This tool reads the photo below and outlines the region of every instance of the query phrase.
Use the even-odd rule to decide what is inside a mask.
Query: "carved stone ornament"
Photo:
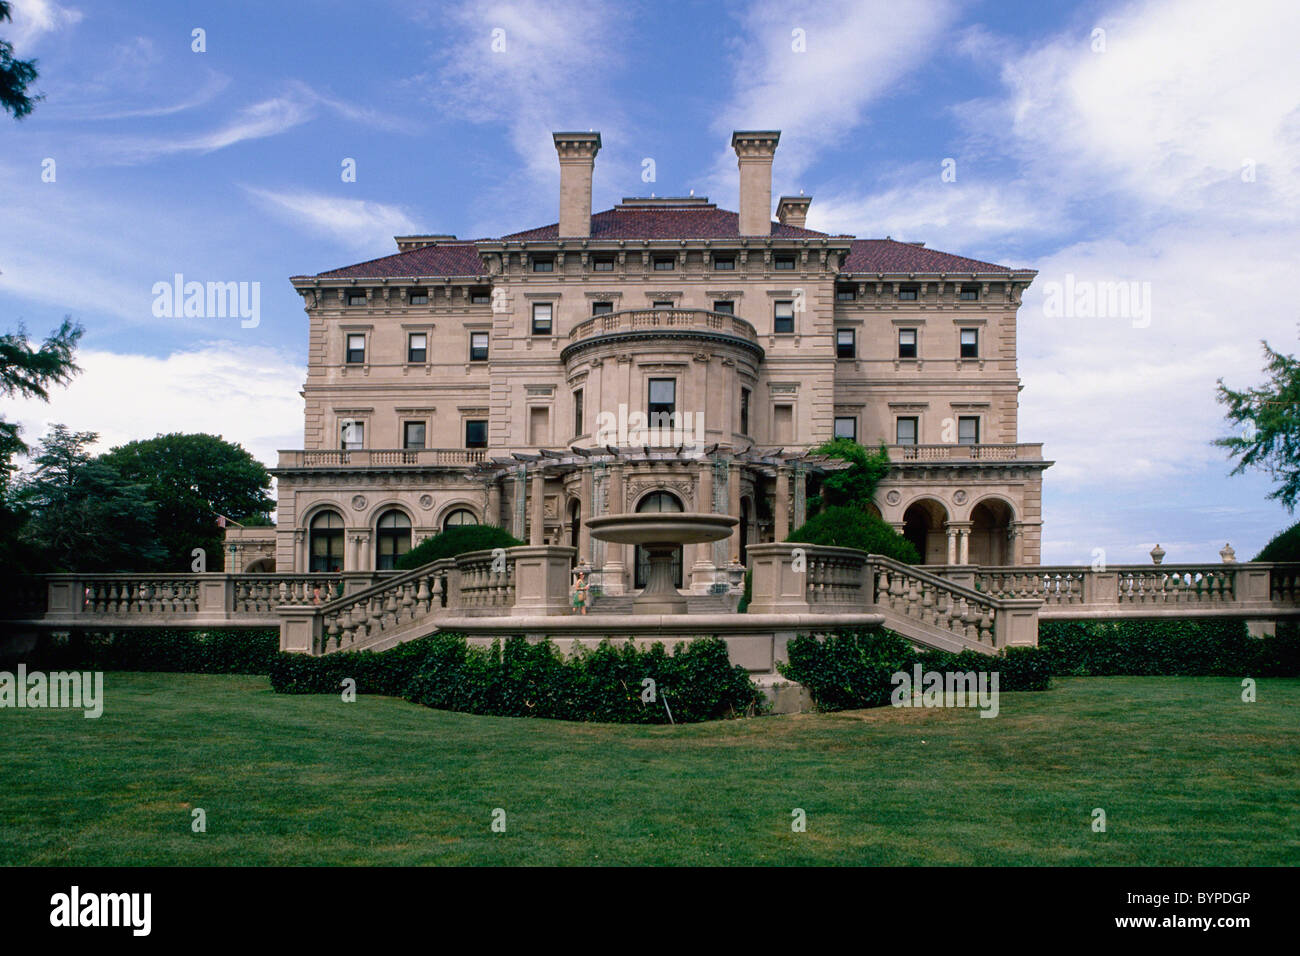
[[[431,495],[425,494],[418,499],[420,507],[424,510],[430,510],[434,503]]]
[[[964,505],[968,499],[967,491],[959,489],[953,493],[953,502],[958,505]]]
[[[351,500],[351,504],[354,510],[361,511],[366,507],[367,499],[362,495],[358,494],[353,496]]]
[[[898,505],[901,501],[901,493],[897,490],[890,490],[886,495],[886,502],[891,505]]]

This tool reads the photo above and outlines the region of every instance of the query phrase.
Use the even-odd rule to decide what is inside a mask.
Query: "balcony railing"
[[[891,462],[954,462],[977,461],[990,462],[1013,461],[1042,461],[1042,444],[969,444],[948,443],[940,444],[894,445],[887,446]]]
[[[420,467],[468,465],[483,461],[487,452],[481,449],[466,449],[425,448],[421,449],[358,449],[280,450],[278,468],[349,467],[386,467],[397,466]]]
[[[595,336],[624,332],[656,330],[696,330],[716,332],[733,336],[758,345],[758,336],[751,324],[733,315],[699,309],[631,309],[595,316],[576,325],[569,333],[569,342],[574,343]]]

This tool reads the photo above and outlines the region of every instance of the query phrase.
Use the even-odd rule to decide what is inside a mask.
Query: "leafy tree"
[[[861,445],[849,439],[836,438],[811,450],[808,454],[826,456],[850,462],[849,468],[827,473],[821,483],[820,495],[809,500],[811,510],[816,511],[824,504],[831,507],[844,506],[865,510],[872,503],[877,485],[890,471],[888,452],[883,444],[871,454]]]
[[[172,433],[115,447],[99,459],[119,472],[125,480],[141,484],[156,507],[156,538],[164,554],[163,570],[190,571],[193,548],[203,548],[207,555],[207,570],[221,570],[223,533],[218,524],[218,513],[241,523],[266,515],[276,504],[269,496],[270,476],[265,467],[243,448],[214,435]]]
[[[83,333],[83,328],[66,316],[58,330],[51,334],[38,349],[32,349],[25,330],[20,326],[17,332],[7,333],[0,337],[0,396],[11,398],[16,396],[37,398],[48,402],[48,387],[53,384],[67,384],[80,369],[73,360],[73,352]],[[0,487],[6,486],[15,466],[13,458],[29,449],[20,437],[18,424],[0,420]]]
[[[399,557],[394,564],[398,570],[414,569],[437,560],[475,551],[521,546],[523,542],[515,538],[503,529],[492,525],[462,525],[451,527],[439,534],[429,538]]]
[[[867,511],[852,506],[833,506],[814,516],[788,536],[787,542],[851,548],[885,556],[907,564],[921,564],[921,559],[914,545],[887,523]]]
[[[0,106],[19,120],[30,114],[36,102],[44,97],[40,95],[29,95],[26,88],[37,79],[38,73],[35,60],[19,60],[14,57],[12,45],[8,41],[0,40]],[[0,22],[11,21],[11,3],[6,0],[0,0]]]
[[[1293,356],[1276,352],[1263,342],[1267,384],[1238,391],[1229,388],[1219,379],[1216,400],[1227,407],[1226,419],[1241,427],[1241,434],[1217,439],[1213,444],[1226,450],[1238,461],[1230,474],[1241,474],[1248,468],[1262,469],[1280,484],[1268,497],[1281,500],[1288,511],[1293,511],[1300,494],[1300,362]]]
[[[74,432],[56,424],[40,443],[32,473],[18,484],[15,497],[30,516],[22,533],[37,556],[38,570],[67,571],[117,571],[146,570],[157,566],[163,555],[154,535],[154,508],[141,485],[125,480],[111,465],[92,459],[88,449],[99,437],[93,432]]]

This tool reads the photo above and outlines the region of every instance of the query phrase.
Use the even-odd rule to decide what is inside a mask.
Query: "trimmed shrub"
[[[744,580],[744,585],[742,595],[737,606],[737,613],[747,613],[748,608],[752,601],[752,568],[745,571]]]
[[[497,548],[509,548],[524,544],[503,529],[492,525],[461,525],[449,528],[441,533],[431,537],[397,558],[394,566],[399,570],[411,570],[432,562],[466,553]]]
[[[842,506],[828,508],[811,518],[789,535],[786,542],[853,548],[888,557],[907,564],[920,564],[921,559],[913,544],[880,518],[854,507]]]
[[[1039,623],[1039,646],[1048,655],[1053,672],[1065,676],[1300,676],[1300,637],[1295,624],[1287,622],[1279,626],[1277,636],[1269,638],[1251,638],[1242,619],[1174,619],[1098,621],[1044,621]]]
[[[49,636],[41,639],[31,653],[23,657],[29,668],[49,670],[120,670],[166,672],[241,674],[266,674],[279,653],[279,632],[271,629],[230,629],[199,631],[166,629],[105,632],[76,630],[64,637]]]
[[[1050,661],[1039,648],[1008,648],[995,657],[977,652],[915,651],[903,637],[882,628],[844,629],[823,635],[800,635],[787,645],[788,663],[777,665],[782,675],[805,686],[820,710],[829,711],[887,706],[896,686],[891,678],[898,672],[911,673],[917,663],[926,671],[997,671],[999,676],[999,692],[1047,690],[1051,681]]]
[[[627,723],[670,723],[687,723],[761,712],[764,699],[743,668],[730,663],[726,643],[716,637],[678,644],[671,655],[658,643],[643,651],[630,642],[618,646],[607,640],[594,649],[582,649],[565,658],[550,641],[530,642],[520,635],[488,646],[469,646],[462,635],[438,634],[379,653],[341,653],[317,658],[283,654],[270,670],[273,689],[286,693],[339,693],[344,677],[356,679],[358,692],[397,695],[432,708],[484,715]],[[654,680],[655,700],[642,701],[644,678]]]
[[[1300,521],[1275,535],[1255,557],[1254,561],[1267,562],[1295,562],[1300,561]]]

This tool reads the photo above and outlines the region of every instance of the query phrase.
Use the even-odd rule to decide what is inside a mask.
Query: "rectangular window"
[[[964,359],[969,358],[978,358],[979,354],[978,345],[978,329],[962,329],[960,332],[960,357]]]
[[[340,436],[342,449],[360,449],[364,447],[364,422],[350,419],[341,421]]]
[[[740,390],[740,426],[739,430],[742,435],[749,435],[750,423],[750,413],[751,391],[745,387]]]
[[[547,257],[536,257],[532,259],[532,271],[536,273],[549,273],[554,271],[554,259]]]
[[[552,332],[552,303],[534,303],[532,310],[532,335],[550,336]]]
[[[911,284],[907,284],[899,286],[898,296],[898,300],[913,301],[918,299],[919,291],[919,285]]]
[[[585,421],[584,410],[584,392],[581,388],[573,392],[574,424],[573,432],[575,436],[585,434],[584,421]]]
[[[836,357],[842,359],[851,359],[856,357],[855,330],[851,329],[838,329],[836,332]]]
[[[974,416],[958,418],[958,444],[975,445],[979,443],[979,418]]]
[[[592,259],[592,269],[596,272],[613,272],[615,263],[614,258],[604,257]]]
[[[652,308],[657,310],[660,309],[671,309],[675,308],[674,302],[670,300],[660,300],[652,302]]]
[[[407,449],[422,449],[426,447],[426,422],[404,422],[403,427],[403,447]]]
[[[465,420],[465,443],[467,448],[487,448],[487,420]]]
[[[657,421],[662,422],[666,420],[662,419],[656,420],[653,416],[666,414],[671,416],[675,411],[675,399],[676,383],[675,379],[649,379],[648,386],[648,400],[647,411],[652,428]]]
[[[347,304],[350,306],[362,306],[366,304],[366,296],[364,292],[349,292],[347,298]]]
[[[794,271],[796,258],[792,255],[778,255],[773,258],[774,269],[780,271]]]
[[[785,445],[793,442],[793,406],[788,404],[774,406],[773,423],[773,437],[775,442],[780,445]]]
[[[425,363],[427,356],[427,333],[410,333],[408,336],[408,362],[413,363]]]
[[[916,445],[918,433],[918,419],[914,417],[899,417],[896,422],[896,445]]]
[[[470,298],[471,304],[490,304],[491,298],[490,290],[483,288],[476,288],[471,291]]]
[[[715,256],[713,259],[713,268],[718,271],[735,271],[736,261],[733,256]]]
[[[847,439],[856,442],[857,438],[857,421],[856,417],[844,416],[837,416],[834,420],[834,437]]]
[[[592,307],[592,316],[608,314],[613,312],[613,302],[593,302]]]
[[[671,257],[655,257],[653,264],[655,271],[673,271],[675,268],[675,258]]]
[[[774,333],[781,334],[794,333],[794,310],[792,301],[777,301],[774,305],[774,323],[773,327]]]
[[[900,329],[898,333],[898,358],[903,359],[915,359],[918,355],[918,346],[917,329]]]
[[[486,361],[488,358],[488,332],[473,332],[470,336],[470,361]]]
[[[412,305],[427,305],[429,300],[427,290],[421,289],[415,289],[410,293],[409,302]]]
[[[735,312],[734,309],[735,303],[731,300],[721,300],[713,302],[713,311],[719,313],[734,316]]]
[[[350,364],[361,364],[365,362],[365,353],[366,335],[358,333],[352,333],[347,335],[346,346],[346,362]]]
[[[549,442],[549,407],[530,407],[529,412],[529,444],[533,446],[541,446]]]
[[[959,291],[959,299],[966,301],[976,301],[979,297],[979,287],[975,285],[962,285]]]
[[[840,301],[854,301],[856,298],[856,287],[852,285],[836,285],[836,299]]]

